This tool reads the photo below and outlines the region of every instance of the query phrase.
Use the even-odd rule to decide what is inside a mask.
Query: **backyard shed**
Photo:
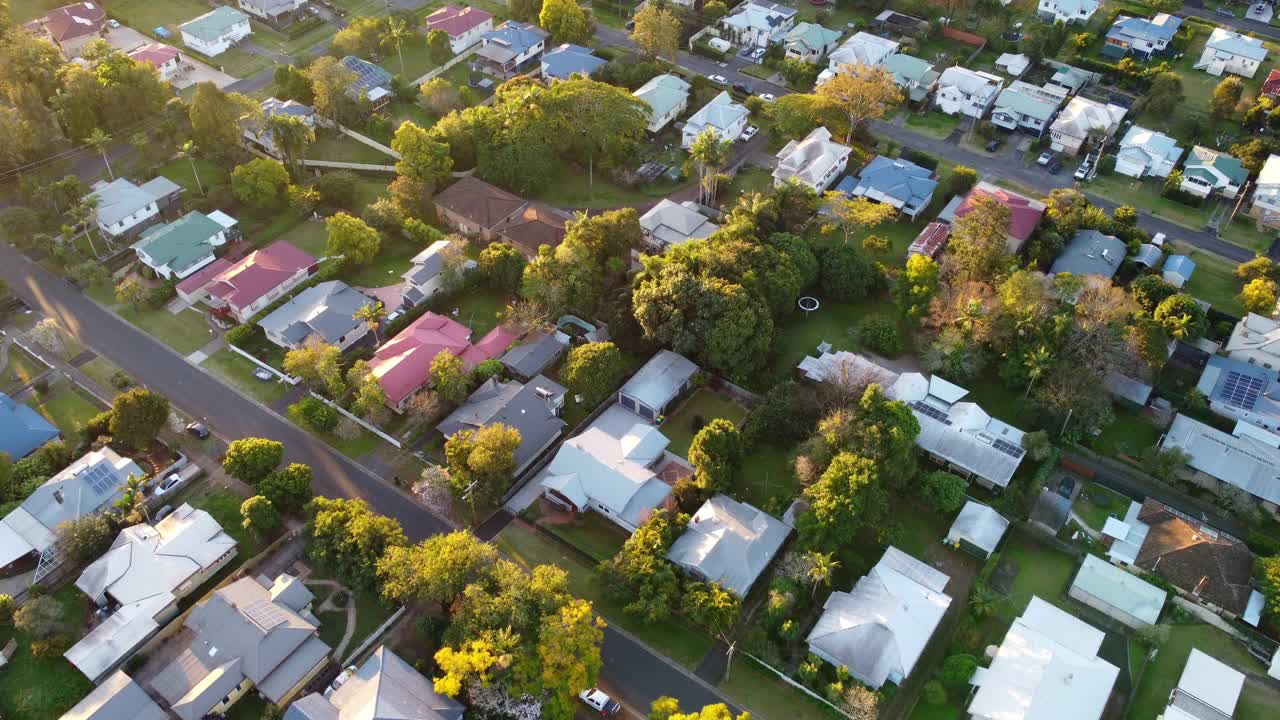
[[[986,558],[997,548],[1009,525],[1009,521],[989,506],[969,499],[963,507],[950,528],[945,541],[949,545],[955,545],[966,552],[981,558]]]
[[[662,350],[652,358],[619,390],[618,399],[619,404],[647,420],[655,421],[666,413],[671,402],[689,388],[691,380],[698,370],[698,366],[678,353]]]
[[[1101,612],[1131,628],[1138,629],[1153,625],[1157,622],[1167,598],[1166,591],[1090,553],[1085,558],[1068,593],[1070,597]]]

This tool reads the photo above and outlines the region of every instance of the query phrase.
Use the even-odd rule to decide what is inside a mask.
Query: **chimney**
[[[61,490],[55,490],[52,494],[55,501],[59,504],[63,504],[65,499]]]

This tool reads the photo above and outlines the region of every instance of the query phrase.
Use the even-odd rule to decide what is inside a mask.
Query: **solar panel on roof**
[[[111,489],[114,483],[114,476],[104,465],[94,465],[83,471],[83,475],[89,486],[95,493],[100,495],[105,494]]]
[[[286,620],[287,616],[282,608],[269,600],[261,600],[248,605],[243,611],[245,616],[264,630],[269,631]]]
[[[910,405],[914,410],[934,420],[948,425],[952,424],[948,417],[947,413],[922,401],[913,401]]]
[[[1227,371],[1217,399],[1231,406],[1252,411],[1265,385],[1264,381],[1260,378],[1248,376],[1236,371]]]
[[[997,438],[993,442],[993,447],[998,450],[1014,458],[1020,458],[1024,453],[1023,449],[1005,440]]]

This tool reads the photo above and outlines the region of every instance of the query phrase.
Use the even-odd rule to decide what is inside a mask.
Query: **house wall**
[[[943,112],[950,115],[961,114],[966,116],[980,119],[985,115],[987,110],[994,101],[996,94],[992,94],[990,98],[982,98],[965,94],[954,87],[943,87],[935,95],[935,106]]]
[[[156,202],[152,202],[141,209],[110,225],[99,222],[98,226],[101,231],[114,237],[133,236],[139,233],[158,222],[159,208]]]
[[[1068,592],[1068,596],[1078,601],[1133,629],[1138,630],[1150,626],[1150,624],[1112,605],[1077,586],[1073,585]]]
[[[686,111],[688,104],[688,97],[686,96],[684,100],[674,107],[667,114],[660,116],[652,113],[647,128],[649,132],[656,133],[660,131],[667,125]]]
[[[1253,202],[1247,213],[1266,227],[1280,227],[1280,193],[1262,192],[1266,189],[1271,190],[1275,186],[1258,186],[1255,190]]]
[[[483,228],[477,223],[438,204],[435,205],[438,217],[452,228],[458,232],[471,237],[478,237],[487,244],[495,239],[491,228]]]
[[[1218,76],[1225,72],[1248,78],[1253,78],[1260,66],[1260,61],[1235,55],[1222,53],[1212,48],[1205,48],[1197,67],[1205,65],[1203,69],[1211,75]]]
[[[1073,156],[1078,155],[1085,139],[1066,134],[1050,128],[1051,149],[1058,152],[1063,152]]]
[[[1054,0],[1040,0],[1037,11],[1037,14],[1045,18],[1051,18],[1053,22],[1062,22],[1067,24],[1076,23],[1086,23],[1093,15],[1096,11],[1096,6],[1091,10],[1086,10],[1082,8],[1081,11],[1075,14],[1070,14],[1059,8]]]
[[[1125,159],[1117,158],[1115,169],[1117,173],[1130,177],[1140,179],[1146,175],[1148,167],[1145,163],[1138,162]]]
[[[304,268],[280,285],[261,296],[251,304],[245,307],[230,306],[230,311],[233,317],[239,322],[244,323],[256,313],[287,293],[310,276],[310,268]]]
[[[224,701],[217,704],[209,711],[208,715],[222,715],[254,686],[251,680],[244,678],[239,685],[234,688],[231,693],[227,695]]]
[[[241,40],[251,34],[250,22],[246,21],[237,24],[228,29],[223,35],[211,42],[206,42],[183,31],[182,36],[184,44],[209,57],[214,57],[229,49]]]
[[[743,115],[740,119],[736,121],[730,126],[721,132],[721,138],[730,141],[736,141],[745,129],[748,123],[749,115]],[[691,147],[698,134],[707,126],[703,125],[698,125],[686,124],[683,130],[682,139],[682,148],[687,149]]]
[[[60,48],[64,57],[69,60],[73,59],[82,55],[86,46],[94,40],[100,39],[101,35],[97,33],[93,33],[62,42]]]
[[[492,18],[477,26],[455,37],[450,37],[450,47],[452,52],[456,55],[461,53],[475,45],[481,42],[482,35],[493,30]]]

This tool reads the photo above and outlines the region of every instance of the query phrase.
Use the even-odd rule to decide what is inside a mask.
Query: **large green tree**
[[[805,489],[803,494],[811,508],[798,517],[796,526],[802,545],[809,548],[837,550],[852,543],[863,528],[873,526],[883,517],[888,503],[879,484],[877,462],[845,451],[834,457],[817,482]]]
[[[582,691],[594,686],[600,669],[603,665],[600,650],[605,622],[594,614],[591,603],[575,598],[557,612],[544,618],[537,648],[538,664],[541,668],[541,687],[545,694],[542,703],[542,716],[551,720],[570,720],[575,716],[577,695]]]
[[[695,470],[695,482],[707,493],[727,490],[732,480],[733,474],[742,460],[743,448],[741,434],[732,421],[722,418],[717,418],[712,420],[699,430],[692,440],[688,454],[688,459]]]
[[[456,497],[467,495],[470,502],[486,505],[499,499],[512,483],[515,466],[515,453],[521,445],[521,436],[517,429],[501,423],[493,423],[474,430],[459,430],[445,442],[445,456],[452,488]]]
[[[300,510],[314,497],[310,486],[315,476],[310,466],[300,463],[291,463],[281,470],[271,473],[264,477],[258,485],[258,492],[268,499],[282,514]]]
[[[311,541],[308,551],[311,558],[333,573],[348,586],[361,589],[373,589],[378,580],[377,563],[394,548],[406,546],[408,542],[399,523],[393,519],[374,513],[364,501],[316,497],[308,505],[311,515],[307,528]]]
[[[326,220],[327,237],[325,251],[328,256],[342,256],[344,263],[355,268],[366,264],[376,256],[381,246],[381,235],[361,219],[340,211]]]
[[[619,385],[626,371],[626,363],[621,352],[613,342],[594,342],[575,346],[569,353],[564,365],[562,376],[569,389],[576,394],[582,395],[587,407],[595,407]]]
[[[437,188],[442,186],[448,181],[453,164],[447,145],[433,138],[431,134],[411,121],[407,121],[398,126],[390,147],[401,156],[396,165],[397,172],[401,175],[423,183],[429,188]]]
[[[245,483],[256,484],[260,482],[275,470],[283,460],[284,446],[280,442],[264,438],[250,437],[233,441],[229,446],[223,460],[223,468],[228,474]]]
[[[135,448],[143,448],[149,446],[168,420],[170,408],[169,401],[162,396],[144,388],[133,388],[118,396],[113,400],[109,430],[115,438]]]
[[[445,612],[458,600],[468,585],[481,579],[498,559],[497,551],[492,545],[483,542],[467,531],[456,531],[451,533],[433,536],[415,545],[393,545],[377,563],[377,572],[382,581],[382,595],[392,602],[422,605],[436,604]]]
[[[952,222],[952,229],[944,265],[956,281],[967,281],[990,282],[1008,261],[1007,239],[1011,214],[1009,208],[994,198],[986,195],[971,199],[971,205],[967,213]]]
[[[231,174],[231,189],[237,200],[248,205],[259,208],[272,208],[281,206],[286,199],[286,190],[290,180],[288,172],[283,164],[277,160],[265,158],[255,158],[236,167]]]
[[[231,157],[237,152],[241,136],[241,129],[244,125],[256,123],[261,111],[257,102],[238,93],[223,91],[211,82],[202,82],[197,84],[189,106],[189,119],[191,130],[191,139],[204,153],[223,160]]]
[[[557,44],[564,43],[586,44],[593,32],[593,22],[587,12],[582,9],[575,0],[544,0],[538,18],[538,24],[551,35],[550,42]]]

